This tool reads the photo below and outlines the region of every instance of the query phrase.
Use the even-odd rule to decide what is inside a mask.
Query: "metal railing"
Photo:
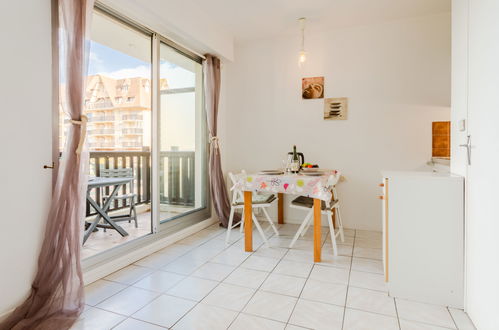
[[[194,206],[195,196],[195,152],[191,151],[168,151],[160,153],[159,165],[160,189],[160,203],[166,204],[190,206]],[[147,151],[90,151],[90,176],[100,176],[101,169],[118,168],[132,168],[134,175],[134,192],[137,196],[135,202],[137,204],[147,204],[151,202],[151,154]],[[99,205],[102,205],[103,197],[110,194],[111,187],[106,187],[102,188],[95,188],[90,192]],[[127,207],[126,200],[115,200],[108,211],[111,211]],[[86,215],[89,216],[95,214],[95,210],[87,202]],[[119,194],[130,193],[130,185],[120,188]]]

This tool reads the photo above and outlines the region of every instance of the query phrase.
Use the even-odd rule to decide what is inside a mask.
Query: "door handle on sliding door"
[[[471,165],[471,135],[468,135],[467,138],[467,143],[465,144],[461,144],[458,146],[467,148],[467,159],[468,165]]]

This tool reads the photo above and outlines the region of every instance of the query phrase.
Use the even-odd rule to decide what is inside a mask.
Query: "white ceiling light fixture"
[[[303,17],[298,19],[300,25],[301,33],[301,48],[299,54],[299,63],[298,61],[299,67],[302,67],[306,60],[305,43],[305,26],[306,18]]]

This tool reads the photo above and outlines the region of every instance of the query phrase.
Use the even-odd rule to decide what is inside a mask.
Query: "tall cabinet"
[[[390,296],[414,300],[427,303],[463,308],[464,276],[464,182],[462,177],[446,173],[391,171],[383,172],[383,193],[381,197],[383,206],[383,253],[385,277]]]

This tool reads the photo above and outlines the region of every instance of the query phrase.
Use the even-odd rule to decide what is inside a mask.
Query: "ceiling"
[[[363,25],[398,19],[450,12],[451,8],[451,0],[310,0],[306,1],[298,0],[187,0],[197,6],[218,24],[228,29],[233,34],[236,41],[240,41],[286,35],[296,34],[299,28],[297,19],[301,17],[307,17],[307,31],[321,30],[358,25]]]

